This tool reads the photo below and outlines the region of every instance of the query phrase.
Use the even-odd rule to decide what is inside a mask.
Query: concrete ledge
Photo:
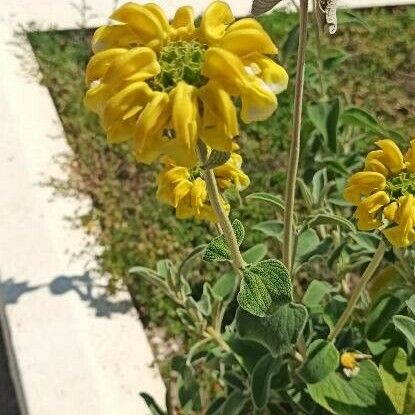
[[[84,244],[82,232],[71,229],[64,218],[79,207],[80,202],[52,197],[51,189],[40,185],[47,177],[63,175],[53,160],[57,154],[69,151],[60,122],[48,91],[25,76],[13,45],[13,28],[7,25],[0,25],[0,96],[0,120],[3,132],[0,144],[0,218],[0,265],[1,291],[3,306],[0,310],[3,328],[9,327],[6,333],[11,358],[11,365],[23,414],[38,415],[119,415],[144,414],[149,413],[138,394],[142,391],[150,392],[160,403],[164,398],[164,385],[156,368],[152,368],[153,356],[142,326],[127,292],[120,293],[117,297],[108,299],[100,280],[85,274],[85,259],[74,260],[72,256]],[[26,44],[26,59],[36,65],[30,46]]]
[[[108,299],[98,279],[85,274],[84,259],[73,260],[71,254],[78,252],[84,237],[83,232],[72,230],[64,219],[79,207],[80,202],[66,199],[52,199],[51,190],[38,184],[46,178],[63,175],[53,160],[54,155],[69,151],[59,119],[48,91],[25,76],[13,45],[15,28],[32,22],[44,29],[70,29],[80,27],[95,27],[106,22],[117,1],[111,0],[78,0],[76,8],[71,0],[12,0],[3,5],[0,20],[0,119],[3,134],[0,143],[0,264],[1,324],[7,342],[13,376],[23,415],[143,415],[149,412],[138,396],[140,390],[152,394],[160,404],[164,398],[164,386],[157,369],[151,368],[153,357],[142,326],[126,292],[121,293],[115,298]],[[356,8],[380,6],[413,4],[413,0],[339,0],[339,6]],[[192,4],[197,12],[202,11],[211,0],[155,0],[171,17],[178,6]],[[246,15],[250,9],[250,1],[228,0],[236,15]],[[26,58],[37,67],[30,45],[26,43]]]

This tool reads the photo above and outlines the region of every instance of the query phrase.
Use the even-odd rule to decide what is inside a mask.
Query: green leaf
[[[409,309],[414,316],[415,316],[415,295],[414,293],[406,302],[406,304]]]
[[[307,351],[307,355],[305,361],[299,370],[299,376],[308,384],[313,384],[321,381],[328,376],[328,375],[336,370],[339,364],[339,353],[333,343],[322,339],[317,339],[311,343]]]
[[[302,196],[307,207],[311,210],[313,207],[315,203],[313,196],[312,191],[308,185],[306,184],[302,178],[298,178],[297,181]]]
[[[223,300],[228,299],[233,292],[236,284],[236,276],[234,272],[230,272],[225,274],[218,279],[215,283],[212,289],[213,293],[218,297]]]
[[[238,302],[241,307],[252,314],[262,317],[272,314],[275,310],[277,306],[285,304],[292,300],[292,289],[291,280],[287,269],[283,263],[274,259],[268,259],[247,267],[244,271],[239,294],[238,295]]]
[[[206,412],[206,415],[220,415],[222,411],[223,406],[226,399],[222,396],[217,398],[209,405],[209,406]]]
[[[392,295],[390,294],[386,294],[380,297],[377,302],[373,305],[366,320],[366,324],[365,329],[368,340],[374,341],[380,339],[391,320],[394,315],[400,312],[404,306],[404,300],[398,291]]]
[[[323,67],[325,71],[332,71],[334,70],[342,64],[348,57],[349,59],[350,54],[341,49],[331,49],[327,52],[329,56],[323,60]]]
[[[251,389],[252,399],[256,409],[262,409],[268,404],[271,383],[273,376],[277,374],[282,364],[281,358],[275,358],[268,353],[259,360],[253,371],[251,379]]]
[[[239,308],[236,314],[236,328],[240,336],[244,339],[249,339],[261,344],[269,350],[274,357],[283,354],[291,352],[294,344],[296,343],[305,326],[308,316],[307,310],[303,305],[291,303],[278,308],[275,313],[270,316],[262,318],[253,315]]]
[[[220,166],[226,163],[229,159],[232,153],[228,152],[223,152],[215,150],[212,150],[207,161],[206,161],[202,167],[204,169],[212,169],[216,167]]]
[[[143,399],[147,405],[150,411],[151,415],[166,415],[166,412],[161,409],[157,404],[153,398],[148,394],[143,392],[144,393],[140,393],[140,395]]]
[[[206,317],[211,315],[212,309],[212,289],[210,286],[208,282],[205,282],[203,286],[203,291],[200,300],[196,303],[197,305],[198,310]]]
[[[233,352],[239,356],[243,366],[250,373],[252,372],[257,363],[263,355],[267,353],[267,349],[263,346],[256,342],[248,339],[243,339],[238,335],[233,333],[225,338],[225,339],[228,344],[231,348]]]
[[[256,225],[251,229],[256,230],[263,232],[265,235],[277,238],[278,240],[282,242],[283,229],[283,225],[282,222],[276,220],[272,220],[268,221],[262,222]]]
[[[325,281],[313,280],[309,285],[306,291],[303,296],[302,302],[308,309],[312,314],[321,314],[324,310],[321,304],[323,299],[332,289],[331,285]]]
[[[264,244],[258,244],[245,251],[242,255],[242,256],[245,262],[249,264],[257,263],[263,259],[267,253],[267,246]]]
[[[408,362],[408,357],[406,353],[403,349],[395,347],[387,351],[382,358],[379,369],[380,376],[381,376],[385,391],[392,402],[398,414],[405,414],[407,415],[415,413],[415,366],[410,366]]]
[[[192,410],[198,412],[201,408],[201,400],[200,396],[199,387],[195,377],[193,369],[186,364],[186,359],[181,356],[176,356],[172,358],[171,364],[172,370],[177,371],[180,375],[178,383],[178,391],[179,399],[182,409],[186,411],[190,411]]]
[[[158,287],[167,292],[168,291],[168,287],[164,277],[163,277],[155,271],[145,267],[136,266],[129,269],[129,273],[132,274],[136,274],[143,278],[150,283]]]
[[[390,137],[398,141],[402,140],[400,134],[392,130],[387,129],[371,114],[365,110],[361,108],[357,107],[350,107],[343,111],[341,116],[344,123],[357,126],[365,129],[375,134],[386,137]]]
[[[253,193],[247,196],[246,199],[260,200],[263,201],[268,202],[274,205],[279,208],[279,209],[284,210],[285,206],[284,200],[278,196],[268,193],[263,192],[259,192],[257,193]]]
[[[319,170],[313,175],[312,184],[312,194],[313,200],[315,204],[318,204],[321,199],[322,195],[324,195],[323,189],[326,187],[327,183],[327,172],[326,168],[324,168]]]
[[[199,256],[206,248],[206,244],[203,244],[198,246],[191,250],[187,256],[184,259],[180,265],[178,271],[178,276],[182,276],[186,275],[193,260]]]
[[[379,238],[375,235],[373,233],[363,232],[357,232],[353,234],[350,234],[350,238],[353,239],[360,248],[366,250],[367,252],[374,253],[379,243]]]
[[[389,399],[384,392],[382,382],[376,366],[373,362],[367,360],[360,363],[360,370],[356,375],[349,379],[342,374],[337,372],[332,372],[321,381],[307,386],[309,392],[314,401],[330,412],[339,415],[388,415],[394,412],[393,407]]]
[[[365,20],[358,15],[348,10],[342,10],[337,12],[337,21],[338,25],[342,25],[345,24],[349,25],[352,24],[358,24],[364,27],[369,31],[373,30],[371,28]]]
[[[297,52],[299,40],[299,25],[295,25],[288,33],[285,39],[281,49],[283,62],[286,64],[289,56]]]
[[[342,227],[352,232],[356,231],[354,224],[350,221],[342,216],[337,215],[329,213],[321,213],[313,216],[306,224],[310,227],[314,227],[320,225],[333,225]]]
[[[240,390],[236,389],[227,397],[222,409],[222,415],[239,415],[244,407],[246,403],[246,397]]]
[[[301,264],[308,261],[313,257],[317,255],[321,255],[327,253],[332,243],[331,238],[327,238],[320,242],[320,240],[315,230],[311,229],[307,229],[299,234],[297,241],[295,260],[295,264]]]
[[[207,246],[205,252],[203,256],[203,260],[207,262],[214,262],[231,261],[231,255],[224,235],[222,234],[211,241]],[[244,238],[245,232],[244,228],[241,222],[237,218],[232,224],[232,226],[239,246],[241,244]]]
[[[396,329],[400,331],[407,339],[411,344],[414,348],[415,346],[415,320],[407,316],[399,315],[397,315],[393,317],[393,324],[395,325]]]
[[[307,112],[310,119],[318,131],[322,134],[329,149],[334,153],[337,151],[337,131],[340,109],[340,101],[338,97],[332,98],[332,100],[309,105],[307,107]]]

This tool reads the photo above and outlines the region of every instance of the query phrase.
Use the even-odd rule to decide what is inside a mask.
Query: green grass
[[[84,227],[102,249],[96,257],[100,273],[110,275],[110,288],[115,289],[118,281],[127,277],[127,270],[134,265],[154,266],[157,260],[167,257],[180,258],[193,246],[206,241],[208,234],[206,225],[189,221],[177,221],[171,209],[158,203],[155,197],[155,168],[137,164],[124,145],[109,146],[96,117],[85,109],[82,102],[85,89],[83,78],[84,67],[90,55],[90,31],[81,30],[62,32],[30,32],[29,37],[40,65],[43,83],[49,88],[63,124],[72,152],[59,161],[68,172],[68,181],[50,180],[57,192],[78,197],[87,196],[93,202],[90,211],[73,219],[76,225]],[[329,96],[339,95],[344,105],[360,105],[375,114],[387,127],[398,131],[408,138],[415,135],[415,102],[406,91],[406,80],[415,64],[415,57],[411,51],[415,34],[415,8],[395,8],[360,11],[355,13],[365,24],[341,24],[335,37],[322,39],[321,51],[323,71],[319,76],[315,35],[310,28],[305,98],[307,103],[322,99],[322,86]],[[273,117],[266,122],[245,127],[241,142],[246,171],[251,177],[252,185],[248,192],[261,191],[282,192],[284,185],[284,167],[290,138],[293,95],[293,81],[287,91],[279,97],[279,109]],[[172,305],[156,291],[144,283],[134,281],[133,287],[144,322],[151,321],[153,325],[166,327],[169,336],[179,333],[181,328]],[[293,78],[295,68],[295,49],[289,47],[288,35],[296,23],[296,15],[275,14],[262,18],[262,22],[283,52],[282,58]],[[247,226],[272,218],[273,213],[261,204],[244,202],[234,214],[241,218]],[[202,278],[215,278],[201,266],[194,274],[193,285],[200,285]],[[305,116],[302,139],[307,140],[310,124]],[[250,244],[257,237],[251,232]],[[91,246],[84,246],[87,253]]]

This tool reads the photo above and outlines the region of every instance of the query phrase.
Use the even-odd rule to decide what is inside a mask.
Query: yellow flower
[[[410,148],[404,156],[398,146],[391,139],[383,139],[375,142],[380,149],[368,153],[365,162],[365,170],[354,174],[349,179],[344,194],[345,199],[357,207],[355,214],[358,228],[362,230],[371,230],[380,229],[392,245],[399,247],[405,247],[415,243],[415,139],[410,142]]]
[[[228,161],[224,164],[213,169],[218,185],[219,189],[224,190],[228,189],[232,184],[239,190],[243,190],[249,186],[250,180],[248,176],[241,170],[242,162],[242,157],[238,154],[233,152],[230,157]]]
[[[354,352],[343,352],[340,357],[340,363],[343,369],[343,373],[349,378],[354,376],[358,373],[359,369],[359,362],[363,360],[371,358],[370,355]]]
[[[193,217],[215,223],[217,221],[212,207],[208,199],[206,184],[204,180],[202,170],[196,167],[189,169],[189,168],[178,166],[170,159],[165,157],[161,160],[164,164],[164,168],[158,176],[157,181],[158,186],[157,195],[158,200],[175,208],[177,218],[184,219]],[[249,184],[249,177],[241,170],[242,160],[240,155],[233,153],[227,163],[214,169],[214,173],[218,186],[222,191],[233,185],[240,190],[246,188]],[[221,200],[224,210],[228,213],[230,209],[229,204],[222,198]]]
[[[286,71],[271,58],[279,52],[271,39],[256,20],[247,18],[236,21],[228,5],[220,0],[210,4],[203,15],[199,27],[195,27],[193,9],[187,5],[178,9],[170,23],[159,5],[150,3],[142,5],[129,2],[117,9],[111,16],[114,23],[98,29],[93,36],[92,47],[94,54],[86,67],[86,81],[88,88],[85,98],[86,105],[99,115],[110,142],[131,141],[137,161],[150,163],[164,154],[180,166],[193,167],[197,161],[195,146],[198,138],[202,139],[210,149],[231,153],[233,139],[239,134],[235,99],[241,98],[241,120],[247,123],[266,119],[278,108],[276,95],[287,88],[288,78]]]

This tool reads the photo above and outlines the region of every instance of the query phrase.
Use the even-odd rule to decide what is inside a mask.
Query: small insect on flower
[[[130,2],[117,9],[111,16],[114,23],[98,29],[93,36],[92,47],[94,54],[86,67],[86,81],[88,89],[85,99],[86,105],[99,116],[110,143],[129,141],[133,146],[136,160],[150,164],[162,155],[168,156],[177,166],[192,167],[197,163],[196,141],[200,138],[209,148],[224,152],[231,152],[233,139],[239,134],[238,117],[235,99],[239,99],[241,104],[240,118],[246,123],[267,119],[277,108],[277,94],[285,90],[288,82],[288,76],[285,70],[272,59],[278,51],[272,40],[255,19],[247,18],[236,21],[229,6],[225,2],[215,1],[209,5],[201,18],[200,27],[195,27],[193,9],[187,5],[178,9],[170,23],[159,5],[151,3],[142,5]]]
[[[353,352],[343,352],[340,357],[340,363],[343,369],[343,373],[349,378],[353,377],[353,376],[357,375],[360,369],[359,366],[359,362],[366,359],[370,359],[371,357],[370,355]]]
[[[380,229],[391,244],[398,247],[407,247],[415,242],[415,138],[410,143],[410,147],[404,156],[396,144],[391,139],[383,139],[376,142],[379,149],[368,153],[366,158],[364,171],[356,173],[349,178],[344,194],[345,199],[357,207],[355,214],[358,228],[366,231]]]

